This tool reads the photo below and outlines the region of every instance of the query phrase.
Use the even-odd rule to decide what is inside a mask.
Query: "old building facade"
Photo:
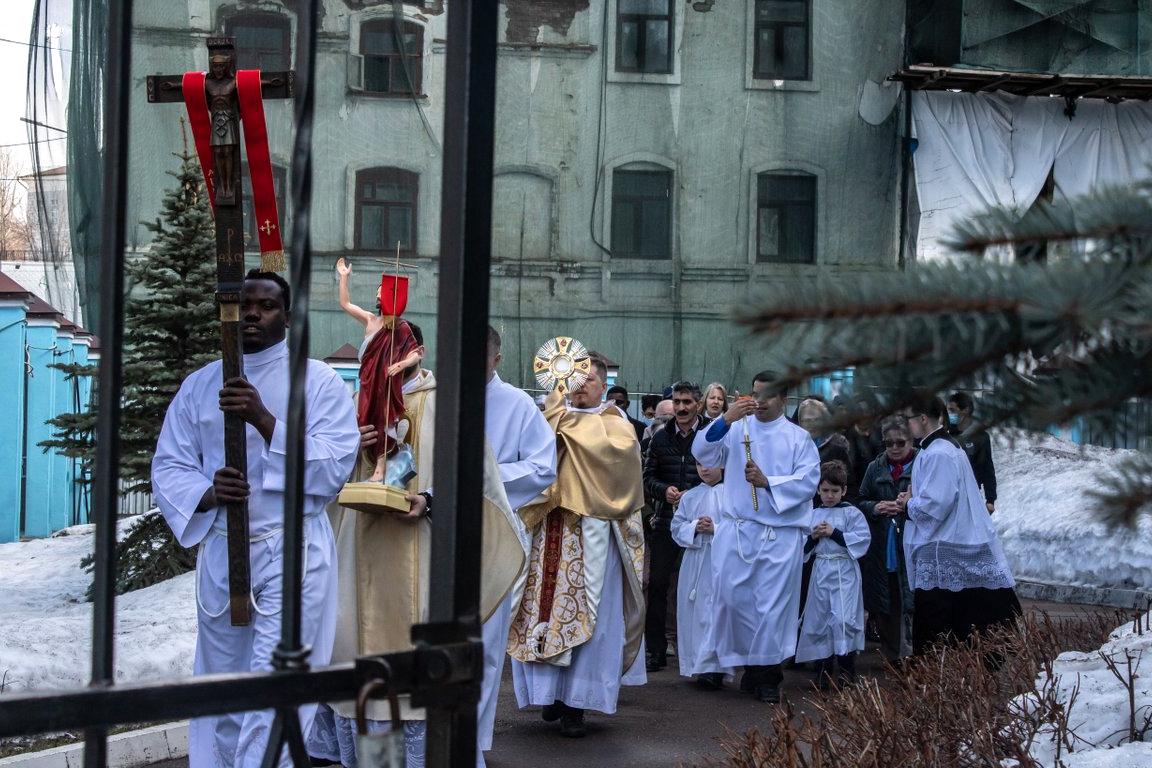
[[[902,64],[905,3],[891,0],[546,0],[508,0],[501,7],[493,225],[492,317],[505,338],[505,378],[526,386],[529,355],[549,335],[573,335],[621,364],[621,379],[635,389],[651,389],[680,376],[742,384],[758,369],[758,344],[731,322],[732,314],[756,305],[763,286],[789,280],[843,280],[859,272],[894,269],[899,257],[901,174],[899,151],[903,103],[885,78]],[[338,309],[333,265],[340,255],[353,261],[353,299],[371,307],[379,273],[399,248],[414,289],[408,314],[434,339],[446,18],[450,1],[421,5],[327,0],[319,43],[313,190],[313,352],[321,356],[359,337],[359,327]],[[140,85],[132,109],[131,222],[153,220],[181,141],[180,106],[146,104],[144,75],[205,68],[205,37],[222,32],[236,36],[243,66],[277,70],[293,64],[295,3],[182,0],[137,4],[132,68]],[[277,186],[286,192],[292,135],[290,103],[266,103]],[[129,239],[145,259],[149,233],[139,225]]]

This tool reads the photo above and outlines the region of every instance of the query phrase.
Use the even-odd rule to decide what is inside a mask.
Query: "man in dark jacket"
[[[709,422],[699,415],[702,394],[696,385],[686,381],[680,381],[673,385],[672,400],[674,415],[663,427],[654,431],[644,459],[643,476],[646,497],[653,512],[645,537],[649,555],[649,574],[646,616],[647,669],[652,673],[666,667],[668,643],[666,632],[668,593],[683,550],[672,538],[670,524],[681,495],[701,482],[691,450],[696,433]]]
[[[905,516],[896,503],[897,496],[911,488],[912,466],[916,453],[904,422],[895,418],[885,422],[882,427],[884,452],[870,463],[864,473],[856,504],[868,521],[871,533],[871,544],[861,563],[863,595],[866,610],[874,621],[886,655],[893,660],[910,654],[912,597],[904,564],[903,531]]]
[[[993,463],[990,436],[973,420],[974,402],[971,396],[964,392],[955,392],[949,397],[947,405],[949,424],[949,434],[954,437],[967,455],[977,482],[983,493],[986,507],[990,515],[994,512],[997,490],[995,468]]]

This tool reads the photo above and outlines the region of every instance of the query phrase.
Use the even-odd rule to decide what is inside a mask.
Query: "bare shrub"
[[[907,662],[897,669],[890,666],[881,678],[861,678],[857,683],[823,693],[813,690],[809,697],[813,714],[797,716],[791,704],[780,705],[773,714],[770,728],[732,736],[722,741],[726,768],[939,768],[1015,765],[1021,768],[1038,767],[1028,748],[1039,739],[1055,739],[1062,752],[1082,747],[1068,721],[1077,693],[1062,698],[1051,675],[1053,659],[1064,651],[1094,652],[1107,640],[1112,629],[1130,618],[1122,612],[1092,611],[1073,618],[1053,618],[1045,613],[1023,615],[1015,625],[987,633],[957,647],[938,647],[935,652]],[[1133,722],[1134,732],[1147,727],[1143,721]],[[1049,673],[1037,680],[1041,669]]]

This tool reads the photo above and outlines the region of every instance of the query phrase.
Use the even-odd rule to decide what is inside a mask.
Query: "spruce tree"
[[[125,305],[120,475],[127,492],[151,492],[150,465],[166,410],[186,375],[218,356],[218,339],[213,288],[215,281],[214,230],[206,191],[196,156],[189,153],[185,134],[184,151],[172,154],[180,161],[177,171],[168,171],[175,181],[162,200],[160,216],[146,227],[155,234],[149,253],[128,263],[125,268],[131,286]],[[195,562],[194,552],[179,548],[159,513],[145,514],[117,546],[117,592],[140,588],[188,570]],[[50,422],[57,428],[54,439],[40,444],[78,458],[88,467],[94,455],[93,430],[98,399],[94,397],[87,413],[64,414]],[[74,375],[92,374],[77,368]],[[86,483],[89,473],[80,473]]]
[[[887,414],[925,394],[976,386],[985,392],[980,407],[984,428],[1003,426],[1037,431],[1078,421],[1092,431],[1123,428],[1130,400],[1152,396],[1152,183],[1103,188],[1082,198],[1041,203],[1031,211],[993,210],[973,218],[953,234],[954,259],[946,263],[915,264],[902,273],[822,279],[809,284],[767,287],[761,308],[741,318],[767,345],[774,368],[783,373],[783,383],[799,387],[811,376],[854,367],[854,401],[835,419],[844,425],[862,417]],[[1107,521],[1129,524],[1152,503],[1152,457],[1146,451],[1131,455],[1113,477],[1103,477],[1092,493]],[[1021,254],[1060,253],[1046,263],[1002,263],[985,257],[1007,251]]]

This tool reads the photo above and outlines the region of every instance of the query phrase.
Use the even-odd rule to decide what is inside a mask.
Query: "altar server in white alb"
[[[963,642],[973,633],[1013,622],[1022,610],[1014,590],[1015,582],[967,455],[947,430],[947,411],[942,398],[932,397],[907,409],[908,425],[912,437],[922,441],[914,463],[911,490],[898,496],[897,502],[907,515],[903,541],[910,585],[914,595],[913,634],[913,655],[925,654],[936,642]]]
[[[716,615],[713,640],[720,664],[726,667],[746,666],[740,689],[754,693],[760,701],[776,703],[783,677],[781,664],[795,654],[800,610],[800,592],[804,540],[810,531],[812,504],[819,478],[819,456],[810,434],[784,417],[786,390],[775,383],[779,377],[766,370],[753,379],[753,397],[737,399],[722,416],[694,439],[693,453],[700,464],[725,467],[723,515],[717,524],[711,551],[715,573]]]
[[[496,371],[501,361],[502,340],[498,332],[489,325],[487,346],[488,358],[486,394],[486,436],[496,458],[501,478],[510,506],[514,512],[536,498],[556,480],[556,435],[531,397],[525,392],[502,380]],[[505,659],[513,605],[520,597],[513,590],[481,627],[484,646],[484,675],[478,713],[478,763],[483,765],[483,752],[491,749],[497,703]],[[531,537],[517,515],[519,535],[527,557],[531,547]]]
[[[252,271],[245,278],[242,299],[243,368],[247,378],[222,382],[221,362],[213,362],[191,374],[183,383],[167,412],[153,461],[152,482],[157,504],[181,546],[199,546],[196,580],[198,631],[194,668],[196,674],[270,671],[272,652],[279,641],[282,605],[283,530],[289,372],[285,337],[291,310],[289,285],[277,274]],[[335,543],[324,505],[336,495],[352,470],[360,438],[352,403],[338,374],[321,362],[310,359],[307,370],[304,481],[304,572],[301,609],[302,643],[312,648],[309,662],[315,667],[330,663],[336,615]],[[189,733],[189,755],[191,768],[260,766],[273,716],[271,710],[193,719]],[[249,627],[230,624],[225,503],[248,499],[253,612]],[[224,466],[223,412],[238,413],[247,424],[247,476]],[[308,733],[315,710],[315,705],[300,708],[304,732]]]
[[[718,690],[726,677],[732,677],[733,668],[721,666],[714,647],[708,642],[715,616],[714,577],[711,550],[717,520],[721,519],[724,500],[723,469],[706,467],[697,463],[697,472],[702,482],[682,495],[671,522],[671,533],[674,541],[685,549],[680,568],[677,592],[677,651],[680,673],[684,677],[695,676],[700,686],[708,690]]]
[[[860,510],[843,500],[848,484],[846,467],[838,460],[822,463],[818,491],[822,505],[813,510],[814,527],[805,546],[806,559],[811,557],[814,562],[802,619],[796,662],[818,661],[817,676],[821,688],[827,687],[834,673],[833,665],[837,665],[840,684],[851,683],[855,678],[855,654],[865,648],[864,617],[861,574],[858,559],[866,555],[871,537],[867,522]]]

